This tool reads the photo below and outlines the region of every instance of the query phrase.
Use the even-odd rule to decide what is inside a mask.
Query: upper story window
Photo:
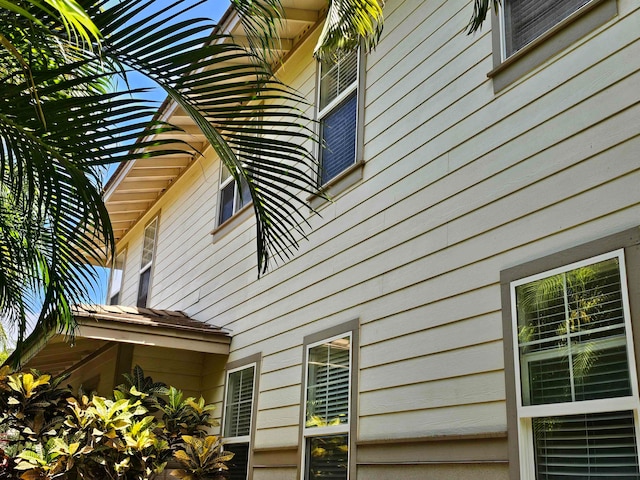
[[[355,50],[335,59],[319,62],[319,83],[318,116],[320,123],[320,136],[321,142],[319,184],[324,184],[355,163],[356,159],[357,126],[358,108],[358,91],[359,51]]]
[[[504,0],[504,23],[505,57],[508,57],[546,32],[589,2],[589,0]]]
[[[347,480],[349,476],[350,417],[352,364],[352,333],[341,335],[308,345],[306,356],[305,414],[303,427],[305,480]]]
[[[559,478],[568,479],[638,478],[640,471],[638,457],[638,391],[628,297],[624,251],[620,250],[510,282],[513,360],[515,374],[517,425],[519,448],[520,478],[543,480]]]
[[[144,234],[143,249],[142,254],[137,302],[137,307],[147,307],[151,281],[152,269],[155,258],[155,253],[157,240],[158,218],[157,216],[145,227]]]
[[[109,286],[108,303],[111,305],[119,305],[121,298],[121,293],[123,282],[123,276],[126,257],[126,250],[116,256],[111,272]]]
[[[241,182],[241,188],[238,188],[237,183],[227,168],[221,163],[220,196],[219,201],[220,203],[218,219],[218,225],[220,225],[228,220],[243,207],[251,202],[251,196],[249,191],[248,184],[244,181]]]
[[[493,80],[494,91],[497,92],[530,72],[613,18],[617,15],[617,0],[504,0],[499,16],[492,17],[493,57],[493,70],[488,74]]]
[[[254,390],[256,371],[256,365],[252,364],[228,372],[227,377],[223,426],[224,449],[234,453],[234,457],[229,463],[229,469],[228,476],[229,480],[247,480],[250,449],[252,418],[254,402]]]

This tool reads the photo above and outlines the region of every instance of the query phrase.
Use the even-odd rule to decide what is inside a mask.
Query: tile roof
[[[217,326],[193,319],[181,311],[176,311],[144,308],[115,305],[81,304],[72,307],[72,311],[75,317],[84,318],[141,325],[152,327],[161,327],[179,330],[186,330],[194,332],[207,333],[215,333],[228,336],[228,332]]]

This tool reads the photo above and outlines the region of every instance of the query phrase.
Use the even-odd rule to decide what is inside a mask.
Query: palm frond
[[[325,23],[314,51],[315,57],[321,60],[331,58],[337,55],[351,51],[362,44],[366,52],[373,50],[377,44],[382,33],[383,21],[382,3],[378,0],[331,0]]]
[[[472,16],[467,27],[467,33],[470,34],[480,30],[492,6],[495,13],[497,14],[501,4],[501,0],[474,0],[474,8]]]

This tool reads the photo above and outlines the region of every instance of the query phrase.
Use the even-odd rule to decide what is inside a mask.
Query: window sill
[[[252,203],[251,202],[245,205],[226,221],[214,229],[211,233],[213,244],[225,236],[234,229],[249,218],[250,218],[253,212]]]
[[[592,1],[550,29],[542,35],[506,59],[501,60],[500,23],[495,13],[492,19],[494,62],[494,69],[486,75],[493,80],[494,93],[497,93],[545,62],[552,57],[613,18],[617,15],[617,0],[593,0]]]
[[[331,201],[336,197],[347,190],[354,185],[361,181],[363,177],[364,161],[360,160],[330,180],[317,190],[317,192],[307,197],[307,202],[313,210],[316,210],[327,202]]]

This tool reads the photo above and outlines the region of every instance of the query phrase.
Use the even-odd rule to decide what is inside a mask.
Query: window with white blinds
[[[565,479],[640,479],[638,468],[637,435],[633,411],[617,411],[555,417],[541,417],[533,419],[533,431],[535,451],[536,480]]]
[[[338,423],[348,423],[350,363],[350,337],[344,337],[314,347],[309,350],[308,367],[307,402],[306,419],[307,427],[332,425]]]
[[[346,480],[348,476],[351,371],[351,334],[345,334],[308,346],[307,355],[305,424],[303,430],[305,438],[305,480]]]
[[[319,181],[321,185],[327,182],[351,165],[355,163],[356,149],[357,116],[358,94],[357,90],[359,61],[359,56],[358,49],[336,58],[319,63],[319,83],[318,116],[320,123],[320,136],[321,140]]]
[[[591,0],[506,0],[504,4],[504,22],[505,56],[508,57],[526,45],[587,4]]]
[[[246,437],[250,435],[255,370],[255,366],[251,366],[228,373],[227,384],[227,390],[225,402],[224,435],[226,439],[233,437]]]
[[[158,223],[158,217],[156,217],[145,227],[141,263],[139,283],[137,302],[136,305],[139,307],[147,307],[151,280],[151,275],[152,267],[155,256],[156,242]]]
[[[640,478],[637,449],[638,435],[636,422],[638,397],[623,252],[619,251],[512,283],[512,296],[514,320],[515,365],[519,367],[518,414],[520,419],[521,455],[535,463],[535,473],[527,469],[528,461],[521,461],[523,478],[550,479],[568,479]]]
[[[228,372],[227,377],[225,400],[225,406],[223,422],[223,433],[224,449],[234,453],[234,458],[229,463],[229,480],[246,480],[248,471],[248,463],[251,433],[251,425],[253,408],[256,365],[254,364]]]

